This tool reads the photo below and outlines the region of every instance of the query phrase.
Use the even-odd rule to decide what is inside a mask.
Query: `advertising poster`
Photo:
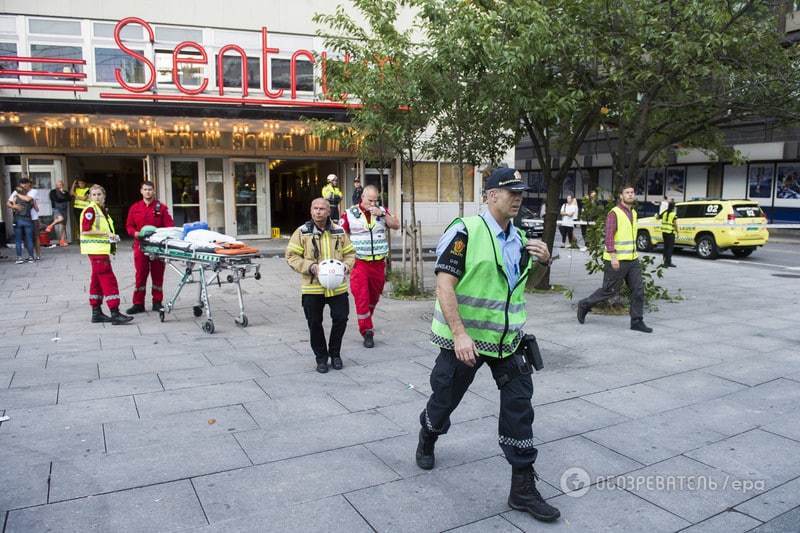
[[[749,167],[748,180],[748,198],[770,198],[772,194],[772,185],[774,168],[773,165],[752,165]]]
[[[668,168],[666,174],[666,197],[679,200],[684,200],[686,174],[686,170],[683,166],[678,168]]]
[[[661,198],[664,194],[664,169],[660,168],[655,169],[649,169],[647,175],[648,176],[647,183],[647,192],[648,198],[653,200]]]
[[[791,164],[779,164],[777,167],[777,176],[775,194],[775,199],[792,200],[800,200],[800,163],[793,163]]]

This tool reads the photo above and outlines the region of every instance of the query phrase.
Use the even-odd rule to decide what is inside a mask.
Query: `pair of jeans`
[[[30,258],[34,258],[33,234],[34,226],[32,219],[22,218],[18,218],[15,222],[14,230],[16,243],[16,255],[18,258],[22,257],[22,253],[23,241]]]

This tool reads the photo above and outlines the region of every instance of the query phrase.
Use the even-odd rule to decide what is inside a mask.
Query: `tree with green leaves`
[[[364,142],[387,160],[399,154],[409,167],[410,204],[412,235],[416,235],[416,220],[414,170],[423,135],[431,121],[430,100],[425,89],[430,64],[413,38],[415,26],[402,27],[399,20],[403,3],[395,0],[353,0],[351,4],[358,16],[351,10],[339,5],[332,14],[316,14],[313,21],[325,27],[317,32],[324,38],[325,47],[342,57],[342,61],[330,61],[327,66],[327,88],[329,98],[358,104],[351,112],[351,124],[362,136]],[[413,264],[411,276],[411,292],[416,292],[421,274]]]

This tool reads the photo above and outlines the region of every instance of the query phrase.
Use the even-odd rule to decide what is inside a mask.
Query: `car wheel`
[[[700,257],[704,259],[716,259],[718,256],[718,249],[714,237],[711,235],[702,235],[697,242],[697,252]]]
[[[636,243],[639,251],[647,252],[652,251],[653,247],[648,231],[642,230],[638,232]]]
[[[736,257],[747,257],[755,251],[755,247],[735,247],[731,249],[733,253]]]

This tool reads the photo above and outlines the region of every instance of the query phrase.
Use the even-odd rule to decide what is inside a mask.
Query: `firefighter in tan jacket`
[[[311,219],[294,231],[286,250],[285,257],[290,267],[302,275],[301,296],[302,304],[310,332],[310,343],[316,359],[318,372],[325,374],[328,370],[328,358],[336,371],[343,367],[340,353],[342,339],[346,329],[349,312],[348,287],[346,277],[340,286],[330,289],[324,288],[317,277],[319,262],[331,259],[343,262],[347,273],[352,269],[355,261],[355,250],[348,236],[341,227],[331,221],[329,202],[323,198],[316,198],[311,205]],[[324,307],[327,303],[330,308],[332,323],[329,342],[326,343],[325,334],[322,324]]]

